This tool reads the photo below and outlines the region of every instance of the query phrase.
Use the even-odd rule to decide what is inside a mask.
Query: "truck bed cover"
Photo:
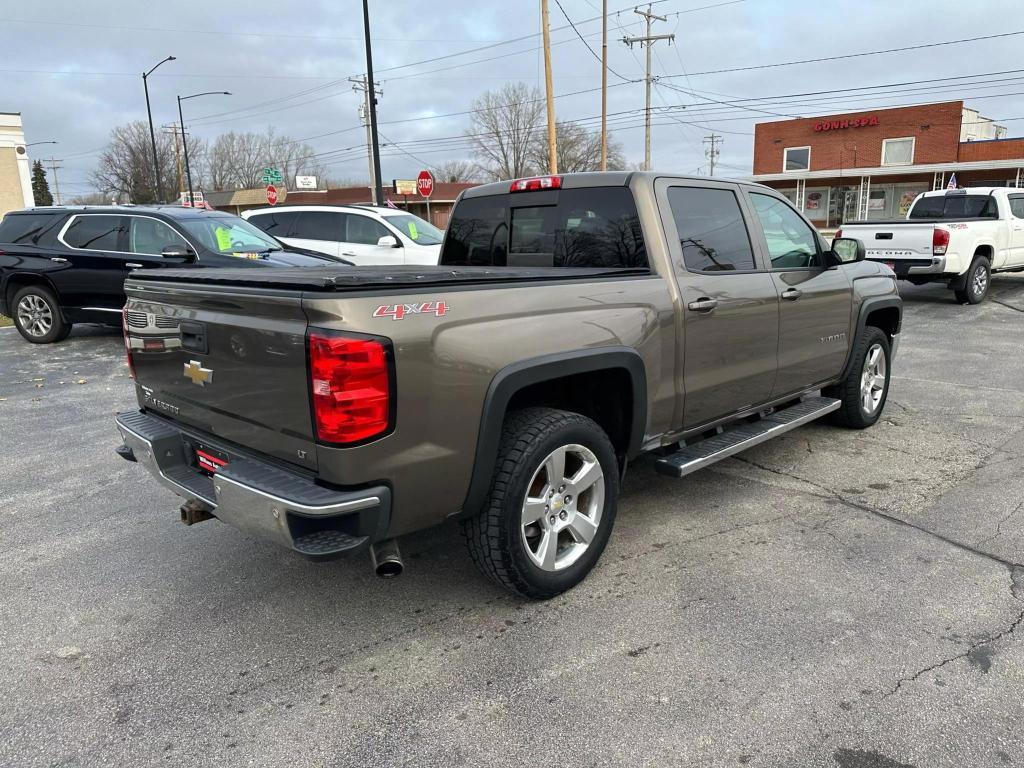
[[[651,270],[644,268],[587,268],[533,267],[525,268],[414,266],[362,267],[333,265],[322,267],[286,268],[239,268],[139,270],[130,275],[131,281],[183,282],[197,284],[333,292],[343,292],[362,289],[409,288],[421,285],[483,284],[528,281],[619,278],[649,275]]]

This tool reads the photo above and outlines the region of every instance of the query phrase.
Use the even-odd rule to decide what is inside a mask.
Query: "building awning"
[[[912,174],[929,174],[940,173],[999,170],[1015,171],[1019,168],[1024,168],[1024,157],[1019,159],[963,162],[956,162],[929,164],[849,168],[812,171],[804,171],[753,175],[742,177],[744,180],[758,182],[793,181],[794,185],[797,180],[830,179],[849,176],[851,179],[863,176],[900,176]]]

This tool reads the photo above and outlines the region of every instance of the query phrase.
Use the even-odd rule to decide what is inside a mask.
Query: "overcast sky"
[[[0,64],[0,111],[22,112],[27,142],[57,140],[59,145],[30,148],[33,157],[63,158],[60,180],[64,198],[90,191],[89,176],[112,125],[146,118],[140,73],[169,54],[178,57],[150,77],[156,125],[177,120],[175,95],[227,89],[232,97],[210,96],[186,102],[188,130],[210,139],[227,130],[260,130],[268,126],[296,139],[308,139],[335,178],[366,178],[367,166],[357,109],[360,98],[345,79],[366,71],[359,0],[158,3],[125,1],[42,0],[33,4],[0,2],[4,55]],[[772,114],[809,116],[958,98],[1007,123],[1011,135],[1024,135],[1024,72],[1020,57],[1024,35],[838,60],[768,68],[764,65],[1024,31],[1020,1],[853,2],[781,0],[661,0],[652,9],[669,20],[654,24],[654,34],[675,33],[675,42],[655,44],[653,167],[690,173],[707,166],[701,139],[713,131],[723,136],[721,174],[750,173],[753,122],[774,119]],[[538,1],[370,0],[375,69],[383,88],[378,111],[383,144],[398,143],[405,150],[383,146],[383,178],[411,178],[425,164],[470,157],[463,141],[435,141],[460,136],[468,125],[464,112],[475,95],[513,80],[543,87]],[[625,1],[609,0],[610,123],[631,164],[642,160],[644,88],[642,78],[644,51],[622,45],[622,36],[641,34],[641,19]],[[596,121],[600,108],[600,65],[578,38],[555,0],[550,0],[555,94],[568,94],[556,100],[557,119]],[[593,50],[600,54],[600,0],[559,0]],[[809,95],[866,86],[890,86],[880,89]],[[720,103],[747,99],[744,109]]]

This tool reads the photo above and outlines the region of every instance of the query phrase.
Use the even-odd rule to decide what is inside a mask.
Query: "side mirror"
[[[390,235],[380,237],[377,243],[377,247],[388,248],[398,248],[400,245],[395,237]]]
[[[832,242],[832,253],[837,264],[844,264],[862,261],[866,258],[866,249],[864,244],[861,240],[854,238],[841,237],[835,238]]]
[[[181,263],[193,263],[196,259],[196,253],[190,246],[180,245],[167,245],[161,251],[161,256],[165,259],[169,261]]]

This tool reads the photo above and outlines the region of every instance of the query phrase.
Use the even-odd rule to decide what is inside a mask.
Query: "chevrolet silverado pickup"
[[[946,282],[960,304],[977,304],[987,296],[993,272],[1024,272],[1024,191],[1013,188],[979,188],[931,191],[919,195],[908,212],[907,218],[889,221],[866,221],[846,223],[837,234],[859,239],[865,243],[867,259],[884,263],[894,270],[898,278],[920,285],[929,282]]]
[[[394,575],[403,569],[397,540],[452,518],[461,520],[471,556],[482,572],[511,591],[546,599],[579,583],[596,563],[612,531],[621,477],[631,459],[652,451],[654,470],[677,478],[825,415],[853,429],[876,423],[885,404],[903,310],[891,269],[865,260],[863,244],[846,238],[827,243],[779,193],[757,184],[646,173],[552,175],[484,185],[465,191],[454,208],[438,266],[136,272],[128,279],[126,313],[172,319],[174,331],[142,337],[126,322],[126,341],[139,407],[117,415],[122,457],[140,463],[184,500],[179,515],[189,525],[212,517],[318,560],[369,548],[379,575]]]

